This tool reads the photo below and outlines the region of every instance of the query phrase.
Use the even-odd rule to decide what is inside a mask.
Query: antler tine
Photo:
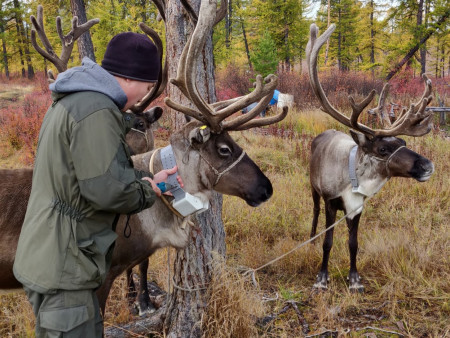
[[[262,100],[259,101],[256,106],[251,109],[247,114],[241,115],[238,117],[232,120],[223,122],[223,129],[226,130],[232,130],[236,129],[240,125],[242,125],[253,119],[261,113],[268,105],[273,96],[273,91],[271,91],[268,95],[264,96]]]
[[[164,66],[161,70],[158,76],[158,80],[156,84],[148,94],[143,98],[141,102],[131,107],[130,110],[136,113],[141,112],[154,100],[161,95],[167,85],[168,77],[167,56],[165,60]],[[140,23],[139,25],[142,31],[148,35],[152,39],[156,46],[158,51],[159,55],[160,64],[162,64],[163,52],[163,44],[157,32],[149,27],[144,23]]]
[[[206,102],[199,94],[196,85],[196,71],[198,58],[203,49],[207,36],[207,32],[211,32],[216,13],[216,2],[213,1],[207,2],[202,1],[198,21],[193,33],[183,50],[179,63],[176,79],[170,81],[179,88],[182,92],[194,105],[200,111],[197,112],[192,109],[176,104],[169,99],[166,99],[166,104],[170,107],[192,117],[208,124],[213,130],[217,132],[221,130],[220,121],[214,118],[214,108]]]
[[[237,111],[239,111],[250,104],[254,102],[258,101],[269,95],[271,100],[273,93],[278,83],[276,75],[270,74],[264,79],[265,85],[264,85],[262,76],[258,75],[256,79],[255,86],[255,90],[249,94],[241,97],[237,102],[235,102],[221,110],[216,114],[217,119],[223,120]],[[266,105],[261,107],[260,111],[253,116],[241,116],[242,120],[245,122],[258,115],[267,105],[271,101],[269,100]],[[259,104],[253,109],[259,108]]]
[[[37,13],[37,19],[31,14],[30,19],[35,29],[31,33],[31,38],[32,44],[36,51],[51,62],[57,68],[58,72],[64,72],[67,68],[67,64],[73,48],[73,44],[76,39],[91,28],[91,27],[99,22],[99,19],[92,19],[79,26],[77,17],[72,18],[72,29],[65,37],[62,31],[62,25],[59,15],[56,19],[56,29],[61,41],[62,46],[61,57],[57,56],[46,35],[43,22],[43,7],[38,4]],[[42,49],[38,44],[36,38],[36,33],[37,33],[46,50]]]
[[[240,97],[212,104],[207,103],[199,94],[196,85],[196,75],[197,63],[203,50],[206,39],[213,26],[217,21],[216,16],[223,17],[223,7],[217,11],[217,0],[202,0],[198,17],[198,21],[194,31],[184,49],[179,62],[176,80],[171,78],[171,83],[177,86],[186,97],[192,102],[196,109],[177,104],[168,98],[165,101],[168,106],[200,121],[208,125],[212,131],[218,133],[224,130],[241,130],[251,128],[255,123],[249,121],[254,118],[267,106],[271,99],[277,84],[277,77],[274,75],[269,75],[264,79],[260,76],[257,77],[255,90],[250,94]],[[228,117],[245,107],[254,102],[259,102],[248,114],[240,116],[232,121],[223,121]],[[283,118],[286,116],[281,113],[272,118],[263,120],[259,125],[268,124]],[[222,0],[221,6],[226,8],[227,0]]]
[[[376,109],[376,113],[380,115],[380,117],[382,120],[382,124],[390,128],[391,126],[391,122],[388,114],[384,112],[385,101],[388,95],[390,87],[389,83],[386,83],[383,87],[382,91],[379,98],[378,105]]]
[[[195,27],[196,23],[197,25],[198,17],[194,10],[190,5],[187,0],[181,0],[181,2],[183,6],[188,14],[191,20]]]
[[[43,21],[43,7],[40,5],[38,5],[37,10],[37,18],[33,15],[30,16],[30,20],[35,28],[31,32],[31,41],[33,46],[37,52],[54,64],[58,71],[59,72],[66,70],[67,66],[62,63],[54,51],[49,41],[45,32]],[[36,37],[36,32],[45,49],[41,48],[37,42]]]
[[[310,40],[307,46],[307,59],[309,70],[311,86],[322,105],[322,109],[328,114],[344,125],[359,131],[367,135],[376,136],[395,136],[400,135],[421,136],[429,132],[431,129],[432,112],[426,112],[425,109],[431,100],[431,91],[432,89],[431,82],[425,74],[423,76],[425,83],[425,88],[423,96],[418,103],[411,105],[408,111],[404,111],[399,119],[388,129],[372,129],[364,125],[357,122],[358,118],[364,109],[372,100],[375,93],[374,89],[361,103],[356,104],[353,98],[349,97],[353,112],[350,119],[336,110],[329,102],[318,79],[317,64],[317,57],[320,49],[334,30],[335,26],[331,25],[326,32],[317,38],[318,29],[316,25],[312,24],[310,30]]]
[[[310,39],[306,48],[308,68],[310,77],[310,82],[314,92],[319,99],[322,106],[322,110],[342,124],[346,126],[357,130],[365,134],[373,135],[374,133],[372,129],[357,122],[357,120],[363,109],[370,103],[376,93],[373,91],[359,104],[355,103],[352,97],[349,98],[353,111],[351,120],[346,116],[335,109],[328,100],[318,78],[317,60],[320,49],[333,32],[336,26],[333,24],[321,35],[317,38],[318,28],[315,24],[311,24],[310,29]]]
[[[256,127],[260,127],[276,123],[284,119],[287,115],[289,110],[289,106],[283,106],[282,111],[282,112],[274,116],[261,118],[259,119],[254,119],[233,129],[226,129],[229,130],[233,130],[237,131],[250,129]]]
[[[89,30],[95,24],[99,23],[99,19],[92,19],[81,25],[78,25],[78,17],[74,16],[72,19],[72,29],[68,34],[64,35],[62,29],[62,22],[59,16],[56,22],[57,27],[57,31],[61,41],[62,49],[60,58],[67,68],[67,64],[71,54],[74,46],[74,42],[83,34]]]
[[[424,92],[420,100],[415,104],[411,104],[409,110],[404,109],[401,115],[394,123],[390,129],[382,130],[375,130],[375,135],[380,136],[395,136],[399,135],[416,136],[422,136],[428,133],[432,128],[432,119],[433,115],[432,111],[426,111],[425,108],[431,102],[432,98],[431,94],[432,88],[431,80],[423,73],[423,77],[425,84]]]
[[[228,2],[228,0],[222,0],[221,3],[220,7],[217,11],[216,14],[216,18],[214,24],[215,27],[225,16],[227,12]]]
[[[352,107],[352,113],[350,119],[350,125],[355,129],[359,129],[364,125],[359,125],[358,121],[357,123],[359,117],[363,111],[372,101],[376,93],[377,92],[373,89],[366,98],[365,98],[359,103],[355,103],[353,96],[349,96],[349,100]]]
[[[158,9],[160,15],[163,20],[166,21],[165,14],[165,1],[163,0],[152,0],[154,4],[155,4]]]

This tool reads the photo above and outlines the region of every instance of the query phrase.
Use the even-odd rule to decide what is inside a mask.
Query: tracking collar
[[[196,213],[200,213],[207,210],[209,207],[209,201],[203,201],[199,198],[184,191],[179,184],[176,178],[178,173],[174,173],[176,174],[169,175],[167,181],[172,187],[169,191],[171,192],[175,199],[172,202],[172,207],[177,211],[184,217]],[[174,155],[173,150],[171,145],[161,149],[160,152],[163,169],[169,169],[173,168],[176,164],[176,160]]]

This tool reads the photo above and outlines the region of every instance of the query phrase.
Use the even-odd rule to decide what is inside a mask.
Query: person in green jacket
[[[108,44],[101,67],[86,57],[82,61],[82,65],[68,70],[60,74],[55,82],[50,85],[53,101],[44,118],[40,131],[34,169],[31,194],[19,241],[13,269],[15,276],[23,285],[36,317],[36,337],[102,337],[103,324],[95,291],[103,282],[110,266],[114,244],[116,237],[115,229],[119,214],[134,214],[150,207],[161,192],[156,185],[177,171],[177,167],[154,174],[134,170],[125,138],[132,125],[134,116],[124,112],[146,95],[157,80],[161,67],[156,47],[146,35],[128,32],[116,35]]]

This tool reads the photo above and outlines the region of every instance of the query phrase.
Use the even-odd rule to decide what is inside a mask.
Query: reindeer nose
[[[273,192],[273,188],[271,183],[270,180],[267,180],[266,184],[263,185],[258,187],[258,191],[257,191],[259,195],[258,197],[261,202],[265,202],[266,201],[272,196]]]
[[[434,165],[431,161],[427,161],[429,162],[423,163],[422,162],[421,167],[426,174],[431,175],[434,171]]]
[[[273,188],[271,183],[265,190],[265,199],[267,200],[271,197],[273,193]]]

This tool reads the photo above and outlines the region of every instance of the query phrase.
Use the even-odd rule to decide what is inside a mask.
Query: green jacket
[[[113,244],[118,235],[114,232],[116,215],[136,213],[151,206],[155,199],[155,195],[149,183],[140,179],[150,174],[133,169],[125,139],[125,135],[132,123],[130,115],[121,112],[115,102],[105,94],[91,91],[83,91],[67,94],[54,94],[54,102],[45,115],[41,128],[34,170],[32,190],[18,245],[13,271],[17,279],[27,287],[41,293],[51,293],[57,289],[73,290],[98,288],[103,282],[111,262]]]

